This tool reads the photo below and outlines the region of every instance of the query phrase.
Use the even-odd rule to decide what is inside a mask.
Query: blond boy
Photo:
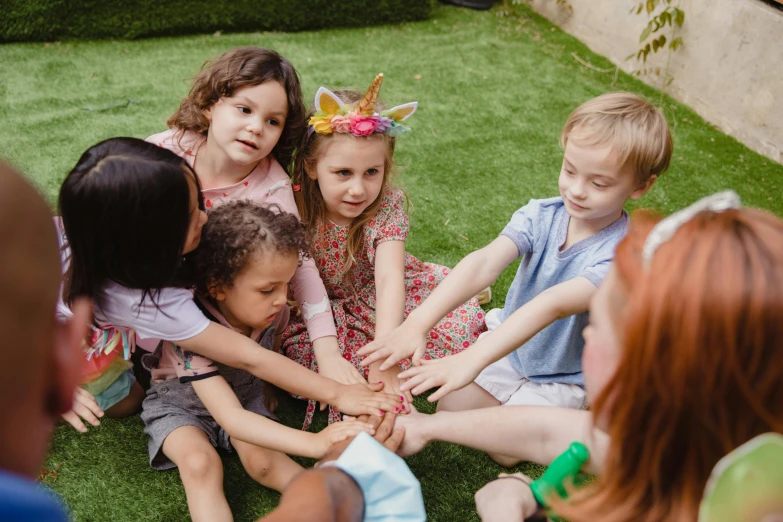
[[[588,302],[607,273],[616,246],[626,231],[628,217],[623,207],[627,200],[641,198],[668,167],[673,147],[667,122],[659,110],[635,94],[619,92],[601,95],[581,105],[569,117],[561,135],[564,157],[559,177],[559,197],[531,201],[516,212],[499,237],[483,248],[466,256],[423,304],[395,330],[363,348],[358,354],[367,356],[362,365],[386,358],[381,370],[408,356],[418,362],[427,343],[426,335],[439,320],[495,280],[516,258],[523,257],[503,307],[487,313],[487,330],[469,350],[437,361],[428,361],[399,375],[408,379],[401,388],[418,394],[437,386],[441,386],[428,400],[440,400],[439,409],[460,410],[503,405],[548,405],[578,408],[586,406],[580,359],[584,343],[581,334],[587,322]],[[511,463],[498,456],[499,463]]]

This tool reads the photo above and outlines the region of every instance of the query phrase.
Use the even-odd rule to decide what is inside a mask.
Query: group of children
[[[78,428],[104,414],[122,416],[141,409],[154,469],[179,468],[193,520],[231,520],[222,485],[222,464],[215,448],[235,449],[248,473],[259,483],[281,491],[302,468],[286,454],[320,458],[333,443],[374,428],[370,424],[338,416],[411,412],[413,396],[440,385],[429,398],[445,410],[465,410],[503,404],[587,407],[581,361],[589,301],[604,278],[629,222],[623,204],[646,193],[668,166],[673,146],[665,117],[649,103],[632,93],[603,94],[572,112],[560,137],[564,152],[558,197],[530,201],[516,212],[496,240],[462,260],[453,270],[419,260],[404,251],[409,227],[404,193],[392,186],[395,144],[417,107],[416,102],[385,108],[378,98],[383,78],[380,74],[365,93],[319,89],[310,112],[306,114],[297,72],[285,58],[270,50],[247,46],[229,51],[203,69],[163,132],[147,139],[111,138],[88,149],[65,179],[59,194],[59,226],[63,266],[61,316],[67,321],[70,304],[84,296],[93,300],[94,328],[85,349],[83,384],[66,419]],[[316,435],[275,423],[275,388],[309,400],[304,428],[310,426],[317,402],[330,407],[330,426]],[[503,308],[484,313],[475,297],[520,256],[521,263]],[[151,386],[145,393],[135,379],[129,354],[143,349],[142,366],[151,373]],[[497,454],[498,463],[511,464],[515,458]]]

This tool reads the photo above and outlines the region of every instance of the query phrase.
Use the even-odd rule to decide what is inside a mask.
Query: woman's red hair
[[[672,239],[660,246],[650,266],[644,269],[641,257],[642,246],[655,221],[649,214],[635,214],[632,230],[618,247],[614,264],[628,298],[621,337],[624,352],[614,376],[592,406],[596,417],[606,418],[611,444],[602,476],[592,485],[573,495],[567,505],[557,504],[556,512],[571,521],[695,521],[706,482],[718,459],[762,432],[783,432],[783,221],[761,210],[745,209],[716,213],[704,212],[682,226]]]

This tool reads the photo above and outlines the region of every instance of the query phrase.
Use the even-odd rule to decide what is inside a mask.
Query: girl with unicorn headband
[[[410,361],[401,361],[400,366],[381,372],[378,364],[363,369],[356,352],[367,343],[398,326],[411,311],[422,302],[448,273],[447,267],[421,261],[404,251],[409,228],[408,217],[403,209],[405,194],[391,184],[396,137],[409,130],[405,123],[418,107],[416,101],[385,110],[377,99],[384,75],[379,74],[364,95],[351,91],[331,91],[323,87],[318,89],[309,118],[309,128],[297,150],[293,173],[295,198],[300,216],[313,235],[314,257],[329,295],[343,357],[364,373],[370,383],[382,382],[386,391],[406,398],[399,412],[411,411],[411,397],[399,391],[398,372],[410,366]],[[482,330],[484,316],[477,300],[473,298],[440,321],[430,332],[425,358],[433,359],[459,352],[474,342]],[[287,356],[314,371],[320,371],[302,317],[293,317],[284,334],[283,348]],[[310,425],[315,405],[310,402],[304,425]],[[330,422],[337,420],[336,412],[330,410]]]

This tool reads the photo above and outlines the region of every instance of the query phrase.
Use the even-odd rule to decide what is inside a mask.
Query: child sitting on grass
[[[221,365],[181,348],[172,342],[162,342],[155,352],[144,356],[144,365],[151,371],[153,384],[143,404],[142,418],[148,435],[151,466],[161,470],[178,466],[193,520],[231,520],[231,513],[224,494],[222,462],[215,448],[235,449],[249,475],[263,485],[281,491],[303,468],[284,453],[268,448],[272,447],[297,455],[321,458],[333,443],[357,432],[360,426],[351,422],[334,424],[317,434],[293,429],[269,421],[261,423],[256,414],[272,419],[275,399],[264,382],[246,371]],[[287,294],[288,284],[304,256],[309,256],[305,229],[295,215],[270,210],[248,200],[228,202],[212,211],[202,233],[201,243],[193,258],[199,307],[209,319],[248,337],[265,349],[279,350],[282,331],[288,320]],[[245,423],[255,431],[248,442],[229,435],[217,419]],[[220,376],[232,387],[216,393],[203,389]]]
[[[442,399],[438,409],[461,410],[501,405],[546,405],[583,408],[586,400],[581,361],[583,345],[582,331],[587,323],[588,302],[607,273],[616,246],[625,233],[628,220],[623,204],[644,195],[668,166],[672,152],[672,142],[667,123],[660,111],[639,96],[628,93],[608,93],[584,103],[569,116],[561,136],[564,157],[559,178],[560,197],[531,201],[516,212],[499,237],[485,247],[465,257],[422,305],[411,313],[402,325],[358,352],[367,356],[361,364],[369,365],[385,359],[380,369],[386,369],[407,356],[420,361],[431,327],[455,307],[496,280],[511,261],[523,257],[503,308],[487,313],[487,332],[468,350],[440,360],[428,361],[400,374],[403,389],[418,394],[437,386],[441,388],[429,397],[429,402]],[[517,460],[493,455],[499,463],[509,465]]]
[[[289,61],[272,50],[251,46],[232,49],[204,66],[193,82],[190,91],[168,122],[169,130],[150,136],[147,140],[173,152],[189,163],[197,172],[207,210],[235,199],[249,199],[264,205],[276,204],[284,211],[298,215],[291,183],[287,171],[292,161],[292,155],[305,130],[305,110],[297,71]],[[291,283],[292,294],[300,310],[318,360],[320,374],[344,384],[366,384],[366,380],[350,363],[341,357],[334,320],[325,288],[313,259],[306,259],[297,270]]]
[[[393,411],[401,403],[399,398],[373,392],[364,385],[346,386],[306,371],[280,354],[258,349],[258,344],[232,329],[209,320],[193,301],[191,255],[200,242],[202,227],[206,220],[197,177],[185,161],[169,151],[134,138],[114,138],[97,144],[86,151],[64,181],[60,191],[61,239],[64,275],[61,310],[67,318],[69,306],[81,296],[93,299],[95,326],[117,341],[106,346],[127,355],[136,344],[136,340],[155,339],[174,342],[182,348],[230,366],[243,369],[286,390],[333,404],[346,413],[360,414]],[[227,432],[244,440],[256,434],[244,422],[220,423]],[[195,382],[217,394],[231,390],[222,378]],[[104,350],[89,353],[97,358],[107,356]]]
[[[409,129],[405,123],[418,107],[415,101],[384,110],[377,98],[383,78],[381,73],[364,95],[351,91],[332,92],[322,86],[317,92],[309,120],[310,126],[297,151],[293,176],[299,188],[295,193],[299,212],[313,237],[315,260],[326,286],[344,359],[364,371],[370,383],[382,382],[385,391],[403,398],[397,377],[400,368],[388,368],[382,373],[375,364],[367,369],[359,367],[358,350],[374,338],[392,330],[427,297],[448,272],[446,267],[421,261],[404,251],[409,228],[402,191],[391,186],[396,138]],[[433,323],[430,341],[422,356],[434,359],[465,350],[482,332],[484,315],[473,293],[461,301],[455,318]],[[321,359],[301,318],[295,317],[284,334],[283,348],[289,357],[315,371],[322,372]],[[306,424],[312,419],[315,405],[310,402]],[[400,406],[399,412],[411,411],[409,402]],[[410,361],[399,361],[404,370]],[[339,418],[331,411],[330,422]]]

